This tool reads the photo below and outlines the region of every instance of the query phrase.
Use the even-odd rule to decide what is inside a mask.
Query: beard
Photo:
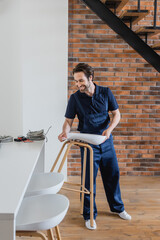
[[[81,93],[85,93],[85,92],[89,91],[90,87],[90,83],[87,84],[89,85],[83,85],[80,87],[79,88],[79,89]]]

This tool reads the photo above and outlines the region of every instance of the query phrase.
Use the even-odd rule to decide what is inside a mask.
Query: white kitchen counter
[[[44,149],[45,145],[43,140],[38,142],[26,143],[21,142],[1,143],[0,146],[0,239],[7,240],[15,240],[15,232],[16,216],[19,208],[32,175],[35,171],[44,172]]]

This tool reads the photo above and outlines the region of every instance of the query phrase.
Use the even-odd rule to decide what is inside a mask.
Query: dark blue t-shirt
[[[79,101],[82,107],[85,114],[93,114],[102,112],[105,109],[107,112],[116,110],[117,108],[118,110],[118,105],[116,100],[113,94],[109,88],[102,87],[95,84],[95,92],[92,97],[84,93],[81,93],[79,90],[75,93],[71,95],[68,103],[65,115],[65,117],[70,119],[74,119],[77,114],[79,121],[79,131],[81,128],[83,123],[83,119],[82,112],[78,105],[74,95],[77,94]],[[110,121],[109,114],[108,117],[108,119],[107,126]]]

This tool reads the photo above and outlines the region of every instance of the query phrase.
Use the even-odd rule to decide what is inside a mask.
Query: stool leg
[[[84,151],[83,166],[83,171],[82,186],[82,190],[84,190],[85,184],[86,170],[86,163],[87,151],[86,147],[84,147]],[[82,192],[81,195],[81,208],[80,213],[83,214],[84,202],[84,192]]]
[[[63,158],[59,167],[58,172],[61,172],[62,169],[65,161],[67,157],[69,151],[72,144],[73,143],[70,143],[67,148]]]
[[[47,230],[47,232],[48,240],[54,240],[54,237],[52,229],[51,229]]]
[[[58,240],[61,240],[60,229],[59,231],[59,227],[58,224],[55,228],[56,233],[57,237]]]
[[[68,141],[66,141],[62,146],[60,152],[59,152],[57,157],[50,171],[51,172],[53,172],[56,166],[61,155],[66,144],[68,144]]]
[[[94,218],[93,213],[93,150],[90,146],[90,224],[92,228],[93,226],[93,216]]]

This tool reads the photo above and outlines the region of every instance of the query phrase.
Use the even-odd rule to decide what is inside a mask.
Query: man
[[[116,100],[114,96],[109,88],[102,87],[97,85],[93,83],[94,75],[94,71],[92,67],[87,64],[83,63],[79,63],[73,70],[73,74],[76,86],[79,90],[70,97],[65,115],[66,118],[64,123],[62,133],[58,137],[60,141],[64,141],[67,137],[72,125],[74,119],[77,114],[79,122],[78,130],[82,133],[98,134],[101,135],[106,136],[106,140],[102,144],[98,145],[94,145],[90,144],[93,149],[94,159],[94,225],[92,228],[90,225],[90,196],[85,193],[84,201],[84,205],[83,216],[85,220],[85,224],[88,229],[96,229],[96,224],[95,220],[97,215],[97,210],[95,201],[96,189],[96,178],[99,167],[100,170],[107,199],[108,201],[111,212],[117,213],[120,217],[126,220],[131,220],[131,216],[124,210],[124,205],[121,199],[121,194],[119,184],[119,169],[116,155],[115,150],[113,145],[113,141],[111,133],[120,121],[120,114]],[[89,151],[87,157],[86,178],[85,187],[89,190],[90,186],[89,171]],[[81,160],[83,166],[83,149],[81,149]],[[110,118],[108,112],[111,112],[112,116],[112,120],[110,123]]]

